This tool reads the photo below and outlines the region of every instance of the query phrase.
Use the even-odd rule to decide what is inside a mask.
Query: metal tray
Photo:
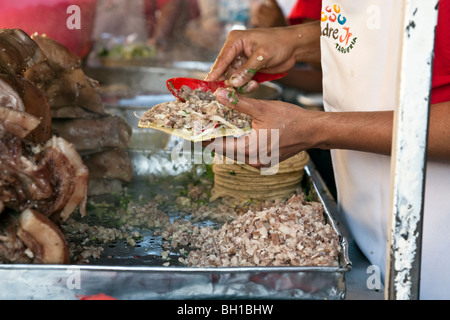
[[[20,265],[0,264],[0,299],[76,299],[80,295],[90,295],[102,293],[121,299],[344,299],[346,294],[346,273],[352,268],[348,255],[348,244],[346,238],[342,236],[333,217],[336,217],[336,204],[312,162],[305,167],[304,185],[310,190],[313,197],[324,205],[326,219],[340,236],[341,250],[338,267],[262,267],[192,268],[173,264],[167,267],[161,266],[164,261],[160,259],[162,240],[149,229],[138,229],[143,237],[138,246],[130,247],[125,242],[105,246],[103,255],[93,263],[86,265]],[[134,178],[128,190],[136,196],[162,192],[171,192],[167,186],[179,183],[179,177],[194,170],[204,170],[203,164],[193,164],[192,160],[181,156],[175,164],[171,159],[170,149],[181,140],[154,130],[137,130],[133,123],[136,110],[143,107],[124,104],[108,105],[108,111],[122,116],[128,120],[133,128],[133,135],[129,151],[134,171]],[[102,83],[114,83],[120,80],[139,92],[151,90],[153,94],[166,94],[167,89],[156,87],[172,76],[194,76],[199,72],[173,70],[164,68],[129,68],[131,69],[91,70],[90,75]],[[149,177],[164,178],[164,184],[149,186],[146,182]],[[87,222],[92,214],[88,208]],[[96,225],[102,221],[95,221]]]
[[[120,299],[344,299],[346,292],[345,274],[351,269],[346,239],[341,236],[341,247],[340,262],[338,267],[256,267],[198,268],[175,266],[162,267],[163,260],[158,258],[161,251],[161,239],[153,235],[151,230],[142,230],[143,239],[137,247],[131,248],[125,244],[118,244],[112,247],[106,246],[104,256],[113,256],[113,258],[101,258],[90,265],[0,265],[0,299],[77,299],[77,295],[89,295],[104,293]],[[171,183],[181,174],[192,171],[192,166],[188,161],[175,165],[171,163],[167,152],[150,153],[131,149],[130,154],[133,160],[136,176],[130,188],[136,188],[139,193],[150,191],[143,187],[142,180],[148,175],[162,175],[167,177],[167,182]],[[327,191],[312,163],[307,166],[304,182],[311,188],[312,195],[324,204],[326,219],[340,235],[336,223],[332,217],[335,210],[334,202]]]

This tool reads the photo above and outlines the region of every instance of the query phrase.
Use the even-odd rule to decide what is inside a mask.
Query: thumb
[[[243,96],[237,93],[235,89],[231,88],[218,88],[214,94],[219,102],[220,103],[230,108],[235,110],[249,115],[255,119],[258,119],[265,110],[264,105],[265,107],[264,101],[251,98]]]

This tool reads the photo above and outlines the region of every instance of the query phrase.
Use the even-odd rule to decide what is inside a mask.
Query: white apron
[[[398,89],[398,72],[402,15],[402,1],[382,0],[323,0],[321,29],[322,28],[321,44],[322,48],[323,90],[325,111],[370,111],[393,110],[396,105],[396,97]],[[338,194],[338,205],[344,214],[349,231],[362,251],[373,265],[377,265],[382,271],[382,281],[384,281],[386,261],[388,215],[390,208],[390,176],[391,164],[390,157],[368,153],[344,150],[331,150]],[[420,299],[450,299],[450,204],[450,163],[440,163],[428,162],[427,169],[425,204],[425,213],[423,227],[421,286]]]

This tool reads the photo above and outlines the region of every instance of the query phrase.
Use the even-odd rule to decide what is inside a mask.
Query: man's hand
[[[271,28],[259,28],[248,30],[233,30],[229,35],[211,70],[206,79],[212,81],[220,79],[229,79],[228,86],[237,88],[242,87],[248,83],[256,72],[261,71],[267,73],[281,73],[289,70],[298,62],[307,62],[315,63],[320,62],[320,25],[318,21],[311,23],[289,27]]]
[[[318,113],[306,110],[298,106],[278,101],[257,100],[240,95],[234,92],[233,89],[218,89],[215,94],[220,103],[240,112],[248,114],[253,117],[252,130],[250,134],[237,138],[231,138],[215,139],[214,141],[204,142],[203,146],[217,153],[230,157],[231,153],[234,160],[242,161],[255,167],[268,167],[274,165],[274,163],[268,163],[267,159],[275,159],[280,162],[296,154],[313,146],[312,133],[313,128],[310,124],[314,118]]]

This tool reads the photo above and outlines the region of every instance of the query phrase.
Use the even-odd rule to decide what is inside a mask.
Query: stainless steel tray
[[[120,299],[344,299],[346,292],[345,274],[351,269],[346,239],[341,236],[341,247],[340,262],[338,267],[257,267],[197,268],[177,266],[163,267],[158,255],[161,250],[161,240],[151,234],[151,230],[143,231],[143,238],[138,247],[132,248],[118,244],[105,250],[105,257],[113,254],[114,258],[101,258],[90,265],[0,265],[0,299],[77,299],[77,295],[89,295],[104,293]],[[166,158],[168,153],[162,152],[151,154],[140,151],[130,151],[137,174],[137,180],[144,179],[147,174],[166,175],[169,182],[180,174],[193,169],[188,161],[175,166]],[[305,183],[310,186],[313,196],[324,204],[326,219],[340,235],[336,224],[332,217],[335,206],[312,163],[306,167]],[[130,188],[139,188],[139,192],[149,192],[136,180]],[[142,166],[144,161],[160,164],[157,166]]]
[[[290,267],[192,268],[173,264],[164,268],[160,258],[162,240],[149,229],[139,230],[143,237],[138,246],[133,247],[120,243],[105,247],[104,254],[96,261],[88,265],[18,265],[0,264],[0,299],[76,299],[80,295],[107,294],[120,299],[343,299],[346,294],[346,273],[352,268],[348,255],[347,240],[341,234],[333,217],[336,217],[336,204],[312,162],[305,169],[304,184],[310,189],[314,198],[324,204],[326,219],[340,236],[342,248],[338,267]],[[180,176],[193,170],[193,162],[189,159],[182,157],[175,164],[170,157],[170,150],[179,139],[154,130],[138,130],[134,123],[136,110],[143,111],[142,107],[124,104],[108,105],[108,110],[127,119],[133,128],[133,136],[129,151],[134,171],[134,179],[128,189],[137,195],[152,192],[170,192],[166,186],[175,184]],[[197,71],[183,71],[164,68],[130,68],[125,69],[91,70],[90,75],[102,83],[115,83],[119,81],[129,85],[140,94],[144,91],[157,95],[164,95],[168,91],[160,85],[167,79],[173,76],[201,76]],[[163,177],[166,182],[162,185],[150,187],[145,183],[149,176]],[[202,170],[201,164],[194,169]],[[88,208],[88,220],[91,212]]]

